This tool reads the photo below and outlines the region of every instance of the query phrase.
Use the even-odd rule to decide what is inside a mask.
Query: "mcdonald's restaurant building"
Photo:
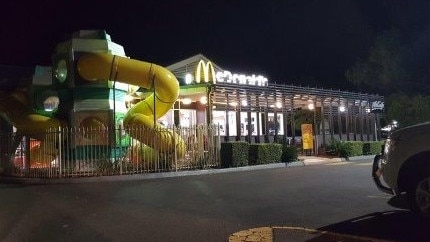
[[[373,141],[379,139],[380,118],[384,103],[383,97],[378,95],[358,93],[336,90],[287,85],[272,83],[265,77],[256,73],[237,73],[227,68],[222,68],[201,54],[199,54],[166,67],[177,77],[180,83],[180,95],[172,110],[159,120],[163,125],[179,125],[183,127],[201,124],[218,124],[222,141],[237,141],[241,140],[253,143],[271,142],[281,140],[285,142],[300,142],[301,134],[299,123],[308,123],[313,125],[317,144],[327,144],[331,139]]]

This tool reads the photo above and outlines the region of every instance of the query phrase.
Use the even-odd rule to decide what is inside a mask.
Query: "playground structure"
[[[59,159],[68,161],[83,159],[89,146],[93,151],[95,147],[109,147],[103,155],[112,160],[120,156],[122,152],[133,153],[133,157],[138,157],[134,162],[148,162],[162,155],[176,161],[185,159],[186,145],[182,137],[175,131],[161,127],[157,122],[172,106],[178,97],[179,84],[175,76],[165,68],[155,64],[132,59],[126,57],[123,47],[111,41],[110,36],[104,31],[80,31],[73,34],[71,39],[58,44],[53,55],[53,68],[37,68],[31,86],[14,90],[0,90],[0,115],[16,128],[17,137],[28,137],[35,145],[29,145],[29,168],[51,167]],[[153,93],[130,108],[126,107],[126,98],[136,92],[140,87],[149,90]],[[73,127],[77,132],[65,136],[63,131],[65,127]],[[20,143],[15,141],[14,152]]]

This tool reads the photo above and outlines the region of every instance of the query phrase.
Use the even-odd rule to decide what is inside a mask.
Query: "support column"
[[[240,97],[238,92],[236,92],[236,102],[237,104],[235,109],[236,113],[236,128],[237,130],[236,141],[240,141],[241,139],[241,106]]]
[[[206,91],[206,101],[207,99],[206,108],[206,124],[208,125],[213,124],[213,105],[211,92],[212,88],[211,86],[207,86]]]
[[[295,110],[294,97],[292,96],[290,100],[291,100],[291,127],[292,139],[292,143],[295,144],[295,116],[294,118],[295,114]]]
[[[226,103],[227,101],[225,112],[225,134],[224,139],[226,142],[229,141],[230,133],[229,115],[229,107],[230,109],[229,102],[229,96],[226,94],[225,93],[226,99]]]
[[[321,99],[321,104],[320,113],[322,132],[322,146],[325,147],[326,145],[326,138],[325,121],[324,104],[324,99]]]
[[[360,115],[359,119],[360,131],[360,137],[361,141],[364,141],[364,117],[366,110],[367,109],[363,108],[362,102],[360,102],[359,115]]]
[[[333,140],[334,138],[334,128],[333,111],[333,107],[331,98],[330,97],[329,112],[329,125],[330,139]]]
[[[264,126],[264,141],[265,143],[269,143],[270,142],[269,138],[269,134],[268,119],[268,111],[269,107],[268,100],[267,92],[265,92],[265,99],[266,107],[264,113],[264,121],[263,121],[265,125]]]
[[[261,108],[259,102],[259,98],[260,97],[256,96],[256,108],[257,106],[256,113],[256,130],[257,134],[255,142],[258,143],[260,143],[261,128],[260,127],[261,119],[260,121]]]
[[[342,116],[341,118],[342,112],[340,110],[341,104],[340,100],[339,100],[337,112],[338,116],[337,114],[338,120],[338,128],[339,140],[342,140],[342,131],[343,127],[342,122]]]
[[[248,143],[252,143],[252,132],[253,128],[252,121],[251,112],[249,109],[247,112],[247,127],[245,127],[247,130],[247,141]]]
[[[347,141],[350,141],[350,123],[349,125],[350,118],[349,118],[351,110],[350,110],[351,108],[349,106],[349,100],[346,100],[345,115],[345,130],[347,137]]]
[[[286,100],[284,93],[282,96],[282,108],[283,124],[282,122],[284,132],[283,139],[283,143],[286,144],[288,139],[287,140],[288,134],[288,116]]]

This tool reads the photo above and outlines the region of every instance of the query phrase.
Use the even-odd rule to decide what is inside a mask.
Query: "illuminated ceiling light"
[[[231,106],[237,106],[237,102],[233,102],[235,101],[231,102],[228,104]]]
[[[339,109],[340,112],[345,112],[346,110],[345,106],[340,106]]]
[[[191,104],[192,100],[189,98],[185,98],[181,100],[184,105],[186,105]]]
[[[188,85],[192,83],[193,79],[193,78],[192,74],[188,73],[185,75],[185,83]]]
[[[366,107],[365,111],[367,112],[365,113],[370,113],[371,111],[370,107]]]
[[[280,102],[276,102],[275,104],[276,108],[280,109],[281,107],[282,109],[282,104]]]
[[[202,96],[200,99],[200,103],[203,104],[207,104],[207,97],[206,96]]]
[[[246,106],[248,105],[247,100],[242,100],[241,103],[241,105],[245,107]]]
[[[315,108],[314,103],[309,103],[308,106],[309,111],[310,110],[314,110]]]

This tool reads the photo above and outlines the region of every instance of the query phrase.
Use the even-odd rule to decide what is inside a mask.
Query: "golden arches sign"
[[[200,60],[197,66],[196,71],[195,77],[196,83],[200,83],[202,80],[203,77],[203,82],[207,82],[208,83],[210,82],[214,83],[216,82],[216,78],[214,69],[212,64],[209,60],[206,64],[203,60]]]

